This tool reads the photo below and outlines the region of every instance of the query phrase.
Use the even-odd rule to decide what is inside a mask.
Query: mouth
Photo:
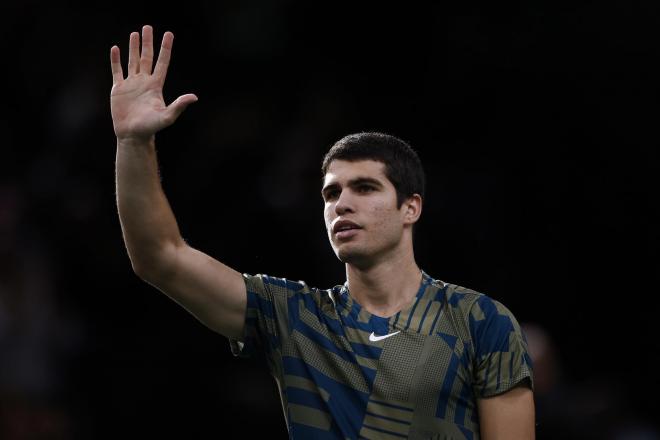
[[[349,238],[357,234],[361,227],[355,223],[347,220],[339,220],[341,221],[336,221],[332,228],[332,231],[336,238],[340,239],[344,239]]]

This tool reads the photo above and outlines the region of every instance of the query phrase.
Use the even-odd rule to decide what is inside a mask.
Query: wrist
[[[151,148],[155,147],[155,135],[145,137],[131,136],[117,137],[117,148]]]

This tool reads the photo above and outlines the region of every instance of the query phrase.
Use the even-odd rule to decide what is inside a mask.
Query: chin
[[[349,264],[360,265],[360,263],[363,263],[369,259],[369,254],[363,249],[358,249],[354,247],[344,245],[339,248],[335,248],[335,253],[337,257],[342,263]]]

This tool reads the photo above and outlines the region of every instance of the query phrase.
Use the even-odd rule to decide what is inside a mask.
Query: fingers
[[[141,50],[140,49],[140,35],[137,31],[130,34],[127,72],[128,76],[135,75],[139,73],[151,74],[153,63],[153,27],[146,25],[142,27]],[[164,84],[170,60],[174,36],[171,32],[165,32],[162,41],[156,64],[153,70],[153,75],[158,83],[162,86]],[[120,52],[118,46],[114,46],[111,50],[111,65],[113,77],[113,84],[118,82],[124,79],[120,59]]]
[[[116,45],[111,48],[110,54],[111,68],[112,72],[113,84],[114,85],[122,81],[123,81],[123,72],[120,59],[120,50]]]
[[[161,47],[159,53],[158,59],[154,68],[153,74],[162,86],[164,84],[171,56],[171,52],[173,43],[174,35],[170,32],[166,32],[163,36]]]
[[[139,61],[139,52],[140,38],[139,33],[133,31],[130,35],[129,46],[128,69],[128,76],[133,75],[139,73],[140,66]]]
[[[142,47],[140,61],[139,72],[147,74],[151,74],[153,62],[153,30],[151,26],[145,25],[142,29]]]

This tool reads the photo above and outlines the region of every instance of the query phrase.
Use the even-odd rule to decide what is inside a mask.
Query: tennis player
[[[289,435],[293,439],[534,439],[535,433],[532,368],[526,342],[515,318],[505,306],[486,295],[431,277],[416,264],[413,248],[413,229],[422,212],[425,179],[422,165],[416,152],[403,140],[383,133],[355,133],[338,140],[327,153],[322,163],[324,215],[330,245],[346,269],[346,279],[331,288],[319,289],[298,281],[261,274],[242,274],[185,243],[160,183],[154,134],[173,123],[197,97],[186,93],[166,106],[162,92],[172,52],[173,33],[165,32],[155,65],[152,27],[144,26],[141,34],[131,32],[126,75],[122,67],[119,47],[111,48],[112,77],[111,110],[117,143],[116,172],[117,205],[124,239],[134,272],[177,302],[214,331],[229,338],[233,352],[241,357],[263,352],[279,388]]]

